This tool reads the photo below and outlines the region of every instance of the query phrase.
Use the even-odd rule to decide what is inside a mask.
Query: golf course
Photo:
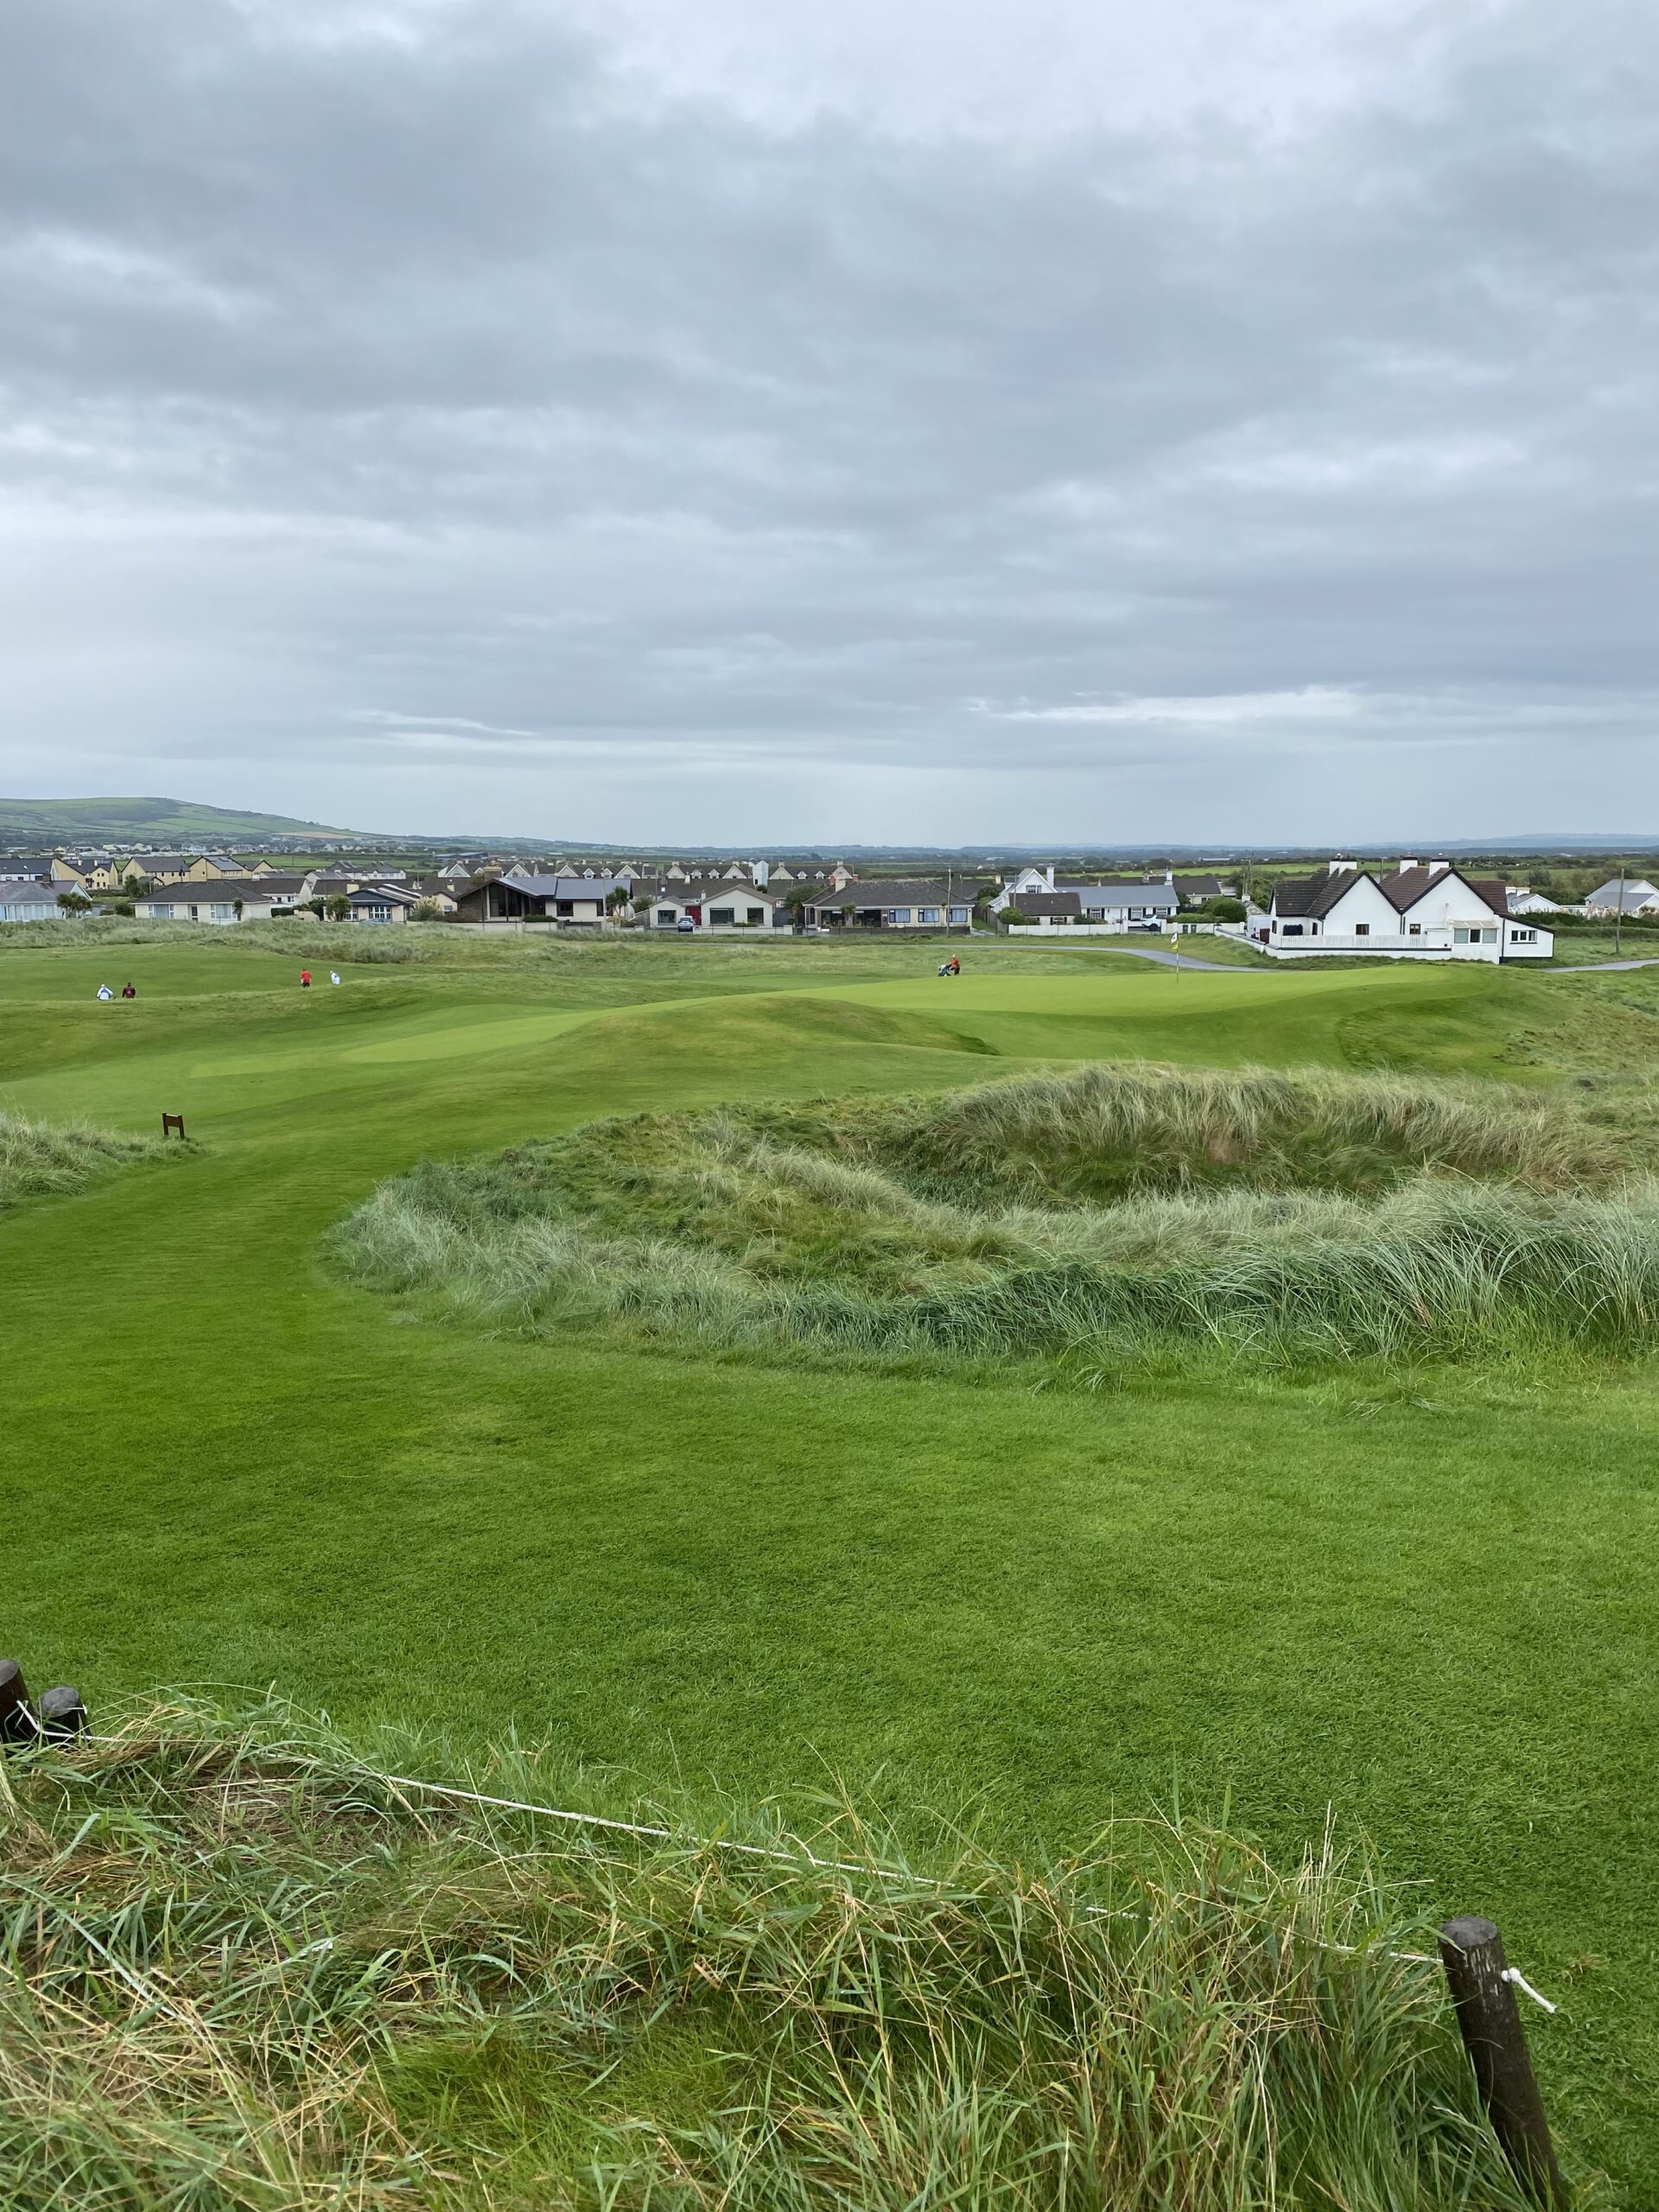
[[[1484,967],[1174,971],[1113,950],[965,944],[960,978],[939,979],[929,945],[874,939],[682,944],[422,928],[283,934],[281,924],[82,938],[74,924],[0,943],[0,1109],[29,1122],[159,1138],[162,1114],[182,1116],[187,1139],[104,1162],[77,1187],[23,1189],[0,1215],[0,1292],[10,1410],[3,1642],[40,1681],[78,1683],[93,1710],[171,1685],[232,1701],[274,1690],[348,1732],[407,1720],[469,1752],[512,1734],[626,1805],[661,1791],[691,1807],[847,1788],[893,1819],[961,1818],[1017,1856],[1078,1847],[1111,1815],[1165,1810],[1227,1824],[1287,1865],[1325,1833],[1365,1840],[1430,1919],[1484,1912],[1557,2012],[1526,2021],[1564,2161],[1611,2207],[1651,2206],[1659,2160],[1659,1369],[1637,1342],[1539,1344],[1497,1357],[1147,1359],[1081,1376],[1022,1358],[995,1365],[620,1332],[355,1278],[340,1258],[342,1228],[396,1178],[553,1140],[607,1116],[704,1117],[946,1096],[1094,1067],[1233,1071],[1452,1087],[1641,1144],[1659,1055],[1659,974],[1528,973]]]

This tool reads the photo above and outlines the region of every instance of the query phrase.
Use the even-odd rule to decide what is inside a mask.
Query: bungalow
[[[456,896],[456,918],[464,922],[484,924],[508,921],[547,920],[563,928],[597,929],[613,922],[615,912],[611,903],[615,893],[623,894],[620,906],[631,899],[632,878],[617,875],[585,877],[534,874],[516,869],[506,875],[479,883]]]
[[[1023,891],[1017,899],[992,903],[993,912],[1014,911],[1027,917],[1026,923],[1010,925],[1016,934],[1024,927],[1071,926],[1105,935],[1161,929],[1173,920],[1178,910],[1178,893],[1167,883],[1138,881],[1065,885],[1052,891]]]
[[[365,884],[347,895],[350,912],[349,918],[354,923],[385,925],[407,923],[413,909],[419,902],[419,893],[402,885],[389,883]]]
[[[800,906],[807,925],[832,929],[849,927],[872,930],[931,930],[969,927],[977,887],[973,879],[876,879],[862,881],[851,880],[814,892]]]
[[[60,896],[75,890],[75,885],[35,876],[24,879],[0,878],[0,922],[35,922],[68,918],[58,902]]]
[[[1527,887],[1506,886],[1508,912],[1512,918],[1542,913],[1579,911],[1548,898]]]
[[[1586,895],[1582,911],[1588,916],[1615,916],[1622,912],[1626,917],[1659,913],[1659,889],[1645,879],[1628,878],[1622,882],[1614,878]]]
[[[275,875],[221,879],[205,883],[175,882],[160,886],[134,901],[136,918],[223,925],[243,921],[264,921],[294,914],[307,894],[304,878]]]
[[[1506,888],[1500,880],[1468,878],[1442,860],[1422,865],[1413,859],[1379,876],[1351,861],[1333,861],[1323,876],[1282,880],[1275,885],[1268,915],[1250,928],[1262,950],[1274,957],[1306,957],[1335,954],[1488,961],[1548,957],[1554,950],[1551,931],[1509,916]]]
[[[1057,878],[1052,866],[1027,868],[1003,882],[990,903],[992,913],[1000,913],[1012,905],[1035,917],[1039,910],[1034,902],[1055,896],[1077,896],[1077,906],[1071,925],[1091,925],[1099,931],[1121,932],[1136,925],[1160,925],[1177,914],[1180,896],[1170,878],[1092,880]]]

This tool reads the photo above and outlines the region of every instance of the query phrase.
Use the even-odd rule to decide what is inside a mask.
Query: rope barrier
[[[498,1796],[359,1765],[355,1769],[360,1778],[394,1789],[415,1790],[486,1808],[520,1813],[574,1827],[593,1828],[659,1841],[683,1840],[698,1848],[753,1858],[783,1866],[809,1866],[817,1870],[874,1877],[894,1883],[916,1878],[894,1869],[820,1857],[802,1847],[793,1850],[677,1831],[662,1825],[643,1823]],[[1539,1992],[1517,1967],[1505,1967],[1502,1979],[1522,1991],[1547,2013],[1554,2014],[1560,2008]],[[1382,1955],[1394,1961],[1440,1968],[1443,1962],[1435,1955],[1388,1949]],[[1361,1947],[1323,1938],[1310,1938],[1316,1945],[1348,1955],[1360,1955]],[[1090,1917],[1137,1917],[1132,1909],[1084,1908]],[[108,1748],[122,1748],[126,1739],[83,1734],[79,1740]],[[42,1742],[48,1740],[31,1713],[29,1722]]]

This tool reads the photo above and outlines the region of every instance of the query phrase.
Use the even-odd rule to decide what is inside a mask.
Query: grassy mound
[[[138,1712],[94,1745],[19,1754],[1,1800],[0,2197],[16,2211],[160,2212],[160,2208],[655,2206],[758,2212],[951,2207],[1227,2212],[1262,2206],[1516,2212],[1520,2201],[1478,2112],[1437,1971],[1389,1955],[1426,1942],[1361,1859],[1319,1854],[1285,1873],[1243,1842],[1169,1826],[1122,1822],[1082,1859],[1026,1870],[963,1843],[907,1862],[893,1836],[836,1805],[804,1840],[763,1815],[728,1824],[725,1848],[674,1830],[644,1838],[437,1798],[388,1782],[326,1731],[270,1709],[229,1720],[178,1703]],[[474,1786],[544,1802],[549,1777],[508,1756]],[[403,1742],[403,1770],[431,1757]]]
[[[36,1197],[71,1192],[129,1165],[168,1156],[168,1147],[159,1140],[118,1134],[79,1123],[53,1124],[0,1110],[0,1211]],[[181,1154],[188,1147],[176,1145],[174,1148]]]
[[[1650,1141],[1628,1097],[1317,1074],[1215,1074],[1091,1067],[935,1097],[855,1101],[601,1122],[480,1162],[427,1165],[381,1187],[332,1237],[334,1255],[353,1279],[390,1291],[423,1291],[548,1330],[596,1325],[742,1350],[802,1346],[883,1360],[1048,1361],[1097,1383],[1116,1363],[1154,1357],[1292,1360],[1464,1357],[1539,1349],[1644,1350],[1659,1325],[1659,1187],[1637,1179]]]

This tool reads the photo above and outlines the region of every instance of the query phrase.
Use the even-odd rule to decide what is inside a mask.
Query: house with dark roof
[[[938,879],[873,879],[849,881],[815,889],[799,906],[805,926],[821,929],[913,930],[965,929],[969,926],[979,885],[976,878],[955,876]]]
[[[261,877],[226,878],[203,881],[180,880],[154,887],[149,893],[134,899],[136,918],[226,925],[238,921],[267,920],[293,914],[307,893],[305,878],[272,874]]]
[[[632,904],[632,879],[626,874],[582,876],[536,873],[517,868],[504,875],[480,882],[456,895],[455,919],[468,923],[545,921],[557,927],[593,931],[613,924],[618,913],[626,914]]]
[[[1553,934],[1528,918],[1510,917],[1506,887],[1501,880],[1469,877],[1444,861],[1406,859],[1394,870],[1377,873],[1349,861],[1333,861],[1322,875],[1284,879],[1275,885],[1268,912],[1248,925],[1251,940],[1273,957],[1303,958],[1332,955],[1488,961],[1548,958],[1553,951]]]
[[[347,895],[351,922],[375,925],[408,923],[414,908],[420,903],[420,894],[406,884],[383,882],[363,883]]]
[[[60,896],[73,893],[78,887],[73,883],[39,876],[0,879],[0,922],[34,922],[69,918],[57,903]]]
[[[651,902],[645,912],[645,925],[652,931],[679,930],[688,922],[693,932],[764,930],[787,925],[791,918],[779,895],[747,880],[721,880],[707,889],[690,883],[664,883],[650,893]]]

